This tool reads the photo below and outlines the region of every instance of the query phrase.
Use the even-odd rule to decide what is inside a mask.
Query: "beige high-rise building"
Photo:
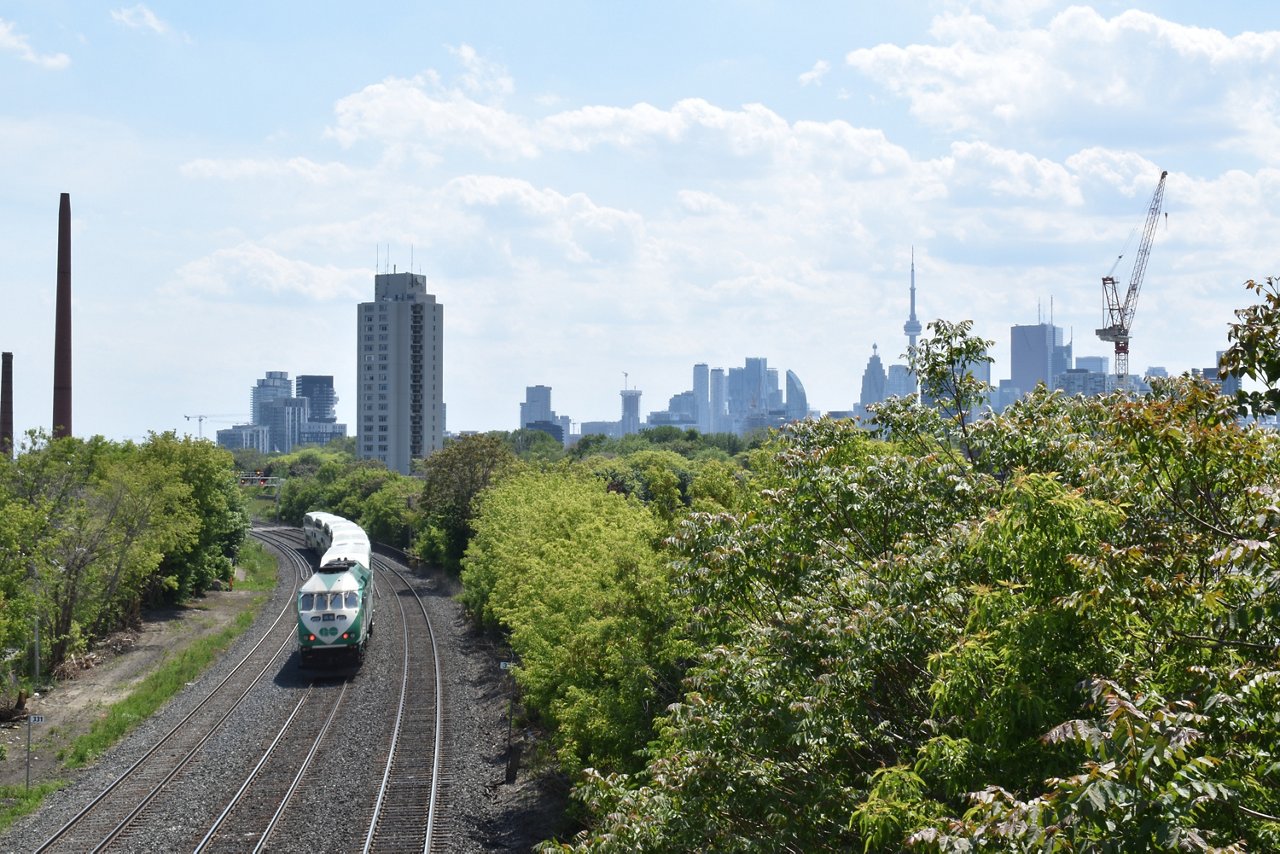
[[[404,474],[412,473],[417,461],[442,448],[445,425],[445,407],[443,401],[443,307],[426,289],[425,276],[409,273],[375,274],[375,301],[359,304],[357,320],[357,453],[360,458],[381,460],[388,468]]]

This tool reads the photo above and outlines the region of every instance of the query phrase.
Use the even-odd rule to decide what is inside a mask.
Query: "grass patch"
[[[264,497],[261,490],[256,487],[247,487],[242,489],[251,518],[258,520],[278,521],[278,504],[274,496]]]
[[[245,579],[236,582],[236,589],[266,592],[274,589],[277,582],[278,559],[258,541],[251,539],[246,539],[239,552],[236,565],[244,571]]]
[[[192,681],[226,650],[252,624],[257,608],[239,613],[232,624],[216,635],[197,640],[190,646],[164,662],[158,670],[146,678],[131,695],[109,707],[104,717],[96,721],[88,732],[81,736],[59,756],[69,768],[81,767],[103,752]]]
[[[28,790],[23,786],[0,786],[0,832],[4,831],[19,818],[32,812],[37,809],[45,796],[65,786],[65,781],[52,781],[40,784]]]

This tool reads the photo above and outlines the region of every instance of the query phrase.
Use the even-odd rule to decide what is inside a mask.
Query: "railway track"
[[[385,766],[363,848],[363,852],[384,851],[394,852],[431,851],[436,825],[440,786],[444,719],[439,656],[433,627],[424,603],[414,587],[389,559],[378,556],[373,561],[393,591],[402,616],[403,638],[402,678],[391,739],[384,749]]]
[[[294,794],[299,788],[330,733],[346,696],[349,682],[342,680],[336,683],[314,684],[305,691],[261,758],[194,850],[200,852],[226,852],[233,854],[250,851],[257,853],[267,849],[269,841],[285,815]],[[286,832],[281,834],[284,839],[294,838]]]
[[[285,663],[294,650],[294,611],[299,583],[313,571],[297,531],[257,531],[253,535],[274,548],[292,569],[293,589],[261,639],[182,721],[35,850],[39,852],[85,851],[193,850],[197,852],[333,850],[335,846],[373,851],[430,851],[447,843],[449,828],[440,822],[444,733],[440,660],[429,612],[412,578],[392,561],[379,555],[373,559],[379,603],[377,633],[363,668],[337,677],[300,673]]]
[[[292,594],[260,639],[221,682],[212,689],[200,703],[89,803],[39,846],[35,852],[96,852],[118,847],[127,850],[133,847],[134,835],[129,830],[161,792],[184,770],[254,688],[269,674],[278,670],[281,657],[290,651],[293,638],[293,598]],[[255,536],[280,552],[293,566],[293,591],[310,571],[308,563],[293,549],[291,539],[276,532],[255,532]]]

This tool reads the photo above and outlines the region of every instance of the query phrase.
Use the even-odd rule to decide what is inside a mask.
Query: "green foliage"
[[[140,459],[168,468],[177,482],[188,488],[183,500],[196,522],[195,537],[180,546],[175,544],[164,550],[161,573],[171,581],[172,593],[162,597],[173,601],[179,601],[208,589],[215,580],[227,581],[231,576],[233,563],[248,528],[248,516],[243,497],[234,476],[234,461],[230,453],[206,442],[187,436],[179,440],[173,432],[152,435],[140,449]],[[160,594],[154,586],[151,592]]]
[[[1237,394],[1237,402],[1240,413],[1256,416],[1274,415],[1280,407],[1280,278],[1268,276],[1263,282],[1248,280],[1245,284],[1246,289],[1257,294],[1263,302],[1236,310],[1237,322],[1229,326],[1228,339],[1233,343],[1224,354],[1220,367],[1223,376],[1245,377],[1263,384],[1263,391],[1241,389]]]
[[[567,455],[564,446],[550,434],[539,430],[527,429],[520,429],[507,434],[503,438],[504,444],[520,459],[527,462],[544,464],[558,461]]]
[[[65,781],[53,781],[36,785],[29,789],[24,786],[0,786],[0,833],[6,829],[18,819],[38,809],[46,796],[61,789],[66,785]]]
[[[1221,761],[1203,752],[1205,734],[1198,728],[1208,720],[1186,701],[1167,704],[1157,694],[1134,697],[1110,680],[1097,680],[1092,685],[1093,701],[1100,718],[1070,720],[1051,729],[1042,740],[1076,746],[1086,758],[1079,773],[1047,780],[1049,791],[1026,802],[1001,786],[991,786],[970,796],[973,806],[963,819],[950,821],[944,831],[931,826],[912,835],[907,844],[922,850],[951,851],[974,839],[982,850],[1149,851],[1201,850],[1244,851],[1243,847],[1196,823],[1226,805],[1235,795],[1228,786],[1214,780]]]
[[[252,539],[247,539],[239,553],[236,566],[243,571],[244,579],[235,581],[235,589],[242,590],[266,592],[274,589],[277,583],[278,562],[276,557],[258,542]]]
[[[426,459],[422,465],[422,489],[419,502],[424,531],[415,541],[415,552],[424,559],[456,565],[466,548],[472,532],[473,503],[477,496],[490,485],[517,468],[518,460],[500,436],[491,434],[466,436],[449,443]]]
[[[680,611],[652,547],[658,530],[653,516],[634,500],[609,491],[599,479],[562,469],[546,472],[525,471],[502,480],[478,497],[474,534],[463,562],[464,603],[487,624],[503,628],[519,661],[514,673],[527,706],[552,729],[560,760],[571,767],[589,764],[615,768],[635,766],[635,753],[649,737],[651,719],[673,692],[675,670],[682,650],[673,633],[681,626]]]
[[[52,673],[68,655],[82,652],[105,633],[136,620],[143,604],[160,600],[177,601],[204,591],[216,579],[227,579],[247,523],[241,496],[232,476],[232,457],[208,443],[190,439],[178,440],[173,433],[153,435],[142,445],[110,443],[101,438],[53,440],[34,432],[27,437],[15,461],[0,468],[0,614],[0,649],[19,649],[25,646],[32,619],[40,620],[42,673]],[[29,659],[24,655],[14,659],[25,668]]]
[[[640,451],[655,450],[666,450],[691,459],[709,457],[722,459],[734,456],[760,446],[767,437],[763,435],[748,440],[731,433],[703,434],[694,429],[683,430],[673,426],[660,426],[641,430],[637,433],[614,439],[597,434],[581,437],[571,451],[573,458],[581,460],[593,456],[623,456]]]
[[[1209,383],[1185,378],[1158,383],[1147,397],[1073,398],[1042,388],[1000,415],[977,414],[982,389],[963,371],[983,354],[965,324],[938,324],[916,354],[916,369],[937,410],[909,399],[880,406],[873,436],[844,421],[795,424],[754,454],[732,502],[673,517],[671,586],[691,607],[690,635],[701,651],[687,669],[681,697],[657,720],[643,769],[586,771],[576,791],[593,823],[566,848],[605,851],[717,850],[1006,851],[1275,850],[1280,842],[1280,678],[1274,665],[1280,650],[1280,435],[1236,423],[1234,406]],[[590,466],[640,496],[644,469],[596,461]],[[684,495],[697,502],[696,474]]]

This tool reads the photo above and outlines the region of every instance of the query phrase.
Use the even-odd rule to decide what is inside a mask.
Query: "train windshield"
[[[348,609],[356,609],[358,606],[358,598],[356,593],[348,591],[345,595],[345,607]]]
[[[299,611],[310,611],[313,606],[313,594],[309,593],[303,593],[299,600]]]

